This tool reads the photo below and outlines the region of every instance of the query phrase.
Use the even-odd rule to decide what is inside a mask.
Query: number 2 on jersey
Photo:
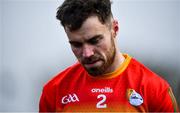
[[[101,98],[101,100],[96,104],[96,108],[107,108],[107,105],[105,104],[106,98],[107,97],[103,94],[101,94],[97,96],[97,99]]]

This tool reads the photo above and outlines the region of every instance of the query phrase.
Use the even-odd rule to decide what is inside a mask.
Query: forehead
[[[102,35],[109,30],[107,24],[102,24],[99,20],[97,16],[92,16],[88,18],[87,18],[82,25],[80,29],[74,31],[70,31],[66,26],[65,29],[65,30],[70,41],[71,40],[87,40],[96,35]]]

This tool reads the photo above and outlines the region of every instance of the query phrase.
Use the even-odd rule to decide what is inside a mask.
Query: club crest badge
[[[138,93],[133,89],[128,89],[127,91],[127,95],[129,103],[134,106],[139,106],[143,103],[143,99],[139,93]]]

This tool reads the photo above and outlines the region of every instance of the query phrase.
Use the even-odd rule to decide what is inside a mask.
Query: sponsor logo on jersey
[[[143,99],[139,93],[138,93],[133,89],[128,89],[127,91],[127,95],[129,103],[134,106],[139,106],[143,103]]]
[[[102,88],[95,88],[91,89],[91,92],[94,93],[113,93],[113,89],[109,87],[106,87]]]
[[[67,104],[73,102],[79,102],[79,100],[78,96],[74,93],[73,94],[69,94],[63,97],[62,96],[61,103],[63,104]]]

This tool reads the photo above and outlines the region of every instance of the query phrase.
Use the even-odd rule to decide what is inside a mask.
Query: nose
[[[88,58],[94,55],[94,51],[92,46],[90,45],[84,45],[82,52],[82,56],[85,58]]]

